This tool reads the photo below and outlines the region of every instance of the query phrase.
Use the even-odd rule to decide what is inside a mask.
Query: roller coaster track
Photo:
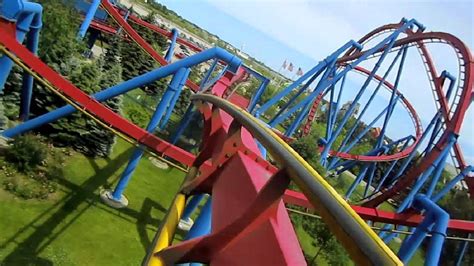
[[[428,153],[424,155],[420,164],[408,170],[394,186],[377,194],[371,199],[364,203],[364,206],[375,207],[409,187],[424,170],[433,163],[448,142],[447,140],[450,133],[458,135],[466,111],[472,99],[474,74],[474,63],[469,50],[463,42],[451,34],[439,32],[414,32],[409,29],[405,32],[407,36],[396,41],[391,52],[397,51],[405,46],[416,46],[419,52],[428,76],[435,103],[442,114],[444,131],[439,133],[435,139],[435,147]],[[459,72],[458,83],[454,92],[450,105],[443,89],[444,78],[438,74],[426,44],[430,43],[443,43],[452,47],[457,55],[459,66]],[[372,162],[391,161],[407,157],[412,151],[423,131],[418,117],[415,110],[406,100],[402,98],[405,106],[414,124],[416,133],[415,142],[401,151],[395,154],[371,156],[350,154],[331,151],[329,155],[348,160],[352,160]],[[379,27],[360,39],[359,43],[364,44],[383,34],[392,32],[400,27],[400,22]],[[354,61],[366,52],[351,48],[336,62],[340,65],[344,65]],[[466,165],[460,146],[457,142],[453,148],[456,168],[462,171]],[[308,134],[316,112],[319,107],[320,100],[316,100],[313,104],[304,127],[304,133]],[[474,177],[468,176],[464,179],[470,190],[470,194],[474,196]],[[387,48],[385,46],[368,58],[378,57]],[[357,67],[353,70],[368,75],[370,71]],[[390,88],[394,86],[384,80],[384,86]],[[374,76],[376,80],[381,81],[380,77]]]
[[[147,53],[155,60],[161,65],[163,66],[168,64],[164,58],[154,50],[152,46],[145,41],[125,20],[117,9],[107,0],[102,0],[101,5],[105,10],[113,19],[128,35],[135,43]],[[195,92],[199,90],[199,86],[187,79],[186,84],[189,88]]]
[[[270,150],[275,149],[277,153],[283,152],[276,159],[287,164],[289,175],[303,185],[310,184],[304,190],[310,201],[322,211],[329,221],[338,220],[336,224],[332,223],[332,227],[339,231],[338,235],[342,240],[352,244],[346,245],[357,259],[361,261],[369,260],[384,265],[399,264],[399,260],[367,225],[333,189],[304,161],[270,130],[261,125],[253,134],[269,134],[273,139],[272,143],[267,143],[268,137],[262,138],[262,143],[270,145]],[[129,142],[143,145],[155,152],[160,153],[175,159],[179,159],[184,163],[190,165],[197,162],[194,156],[158,138],[126,120],[86,94],[56,73],[19,43],[2,27],[0,31],[0,50],[17,64],[27,71],[46,87],[56,93],[73,106]],[[217,97],[208,95],[199,95],[195,99],[213,101],[214,105],[226,110],[238,119],[244,118],[256,121],[252,116],[228,102],[219,102]],[[365,248],[357,248],[356,243],[365,243]],[[203,162],[203,169],[209,169],[210,165]],[[227,109],[229,105],[234,109]],[[182,154],[188,156],[183,159]],[[235,110],[242,114],[239,115]],[[318,182],[314,181],[316,177]]]
[[[56,93],[70,104],[119,136],[133,144],[143,145],[154,152],[168,156],[192,167],[180,192],[175,198],[171,212],[166,217],[166,222],[157,234],[152,251],[147,258],[148,262],[183,262],[197,257],[196,252],[214,248],[217,255],[223,249],[215,246],[217,239],[231,242],[256,226],[262,219],[269,219],[268,215],[263,217],[257,210],[262,210],[265,214],[271,204],[284,200],[289,203],[316,209],[334,234],[342,243],[356,262],[362,264],[369,263],[379,265],[399,265],[400,261],[362,219],[415,226],[423,220],[423,216],[419,215],[380,212],[375,209],[348,205],[329,184],[280,138],[265,125],[241,108],[217,96],[202,93],[192,96],[193,101],[197,102],[202,112],[211,122],[207,138],[208,145],[213,132],[224,129],[234,133],[238,130],[249,133],[252,140],[255,138],[266,147],[279,166],[279,169],[250,152],[244,153],[273,175],[257,195],[263,202],[251,206],[242,218],[235,221],[230,225],[206,237],[186,241],[178,245],[170,246],[177,220],[169,218],[179,216],[187,197],[195,192],[197,188],[208,188],[203,173],[208,177],[220,171],[221,165],[210,159],[219,145],[212,147],[213,154],[205,150],[197,157],[158,138],[126,120],[74,86],[32,54],[12,37],[11,27],[0,27],[0,50],[47,88]],[[463,48],[463,44],[451,35],[439,33],[421,33],[417,32],[397,41],[395,47],[415,43],[421,51],[424,62],[431,75],[431,81],[438,85],[434,91],[435,99],[443,111],[446,132],[438,138],[437,148],[426,155],[421,164],[426,166],[434,161],[437,149],[442,149],[446,143],[448,131],[459,133],[460,126],[472,92],[472,74],[473,62],[468,50]],[[437,76],[429,55],[424,46],[425,40],[447,42],[455,48],[461,63],[460,79],[463,83],[457,87],[453,104],[448,108],[447,100],[442,93],[442,83]],[[115,8],[106,0],[102,4],[131,37],[141,47],[159,62],[161,57],[126,23]],[[412,169],[395,186],[367,202],[367,206],[375,206],[404,189],[417,177],[422,169]],[[450,220],[449,228],[465,232],[472,232],[474,225],[469,221]],[[405,108],[410,112],[418,137],[422,130],[416,113],[408,101],[403,101]],[[285,190],[284,186],[291,178],[303,192],[303,194]],[[365,53],[353,51],[338,61],[345,64]],[[224,85],[221,96],[225,94],[225,88],[235,80],[225,75],[222,79]],[[464,164],[461,152],[455,149],[460,167]],[[280,186],[279,195],[268,194],[271,189]],[[238,227],[243,231],[229,239],[229,232],[234,232]],[[212,256],[204,254],[203,262],[209,262]],[[406,150],[398,154],[396,158],[404,158]],[[228,159],[235,155],[224,154],[222,158]],[[367,74],[366,70],[359,68],[360,73]],[[389,89],[391,84],[384,82],[385,87]],[[364,161],[363,157],[349,158]],[[332,155],[344,157],[343,153]],[[214,119],[221,119],[216,125]],[[388,32],[388,28],[379,32]]]

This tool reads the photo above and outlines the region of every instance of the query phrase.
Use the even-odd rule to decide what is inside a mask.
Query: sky
[[[328,1],[305,0],[157,0],[183,17],[225,40],[266,64],[277,71],[285,60],[306,71],[351,39],[356,40],[375,28],[384,24],[399,22],[402,17],[416,19],[427,27],[426,31],[442,31],[451,33],[465,42],[470,49],[474,49],[474,1],[408,1],[404,0],[392,1],[344,1],[338,0]],[[405,90],[400,89],[415,107],[425,128],[434,113],[434,106],[426,75],[408,75],[412,73],[422,73],[420,57],[408,56],[406,81],[402,81]],[[470,108],[465,119],[459,140],[468,163],[474,164],[474,108]],[[440,72],[444,69],[457,74],[457,64],[451,50],[432,44],[433,55]],[[406,128],[408,124],[399,122],[399,126]],[[397,131],[390,134],[396,135]]]

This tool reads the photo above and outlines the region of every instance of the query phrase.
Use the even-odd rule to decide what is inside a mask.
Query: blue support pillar
[[[448,182],[437,194],[431,197],[431,199],[435,202],[439,201],[442,197],[443,197],[459,182],[472,171],[474,170],[474,168],[473,166],[469,166],[464,169],[455,177]]]
[[[194,109],[194,105],[192,104],[190,104],[187,109],[183,117],[180,122],[176,131],[173,135],[171,142],[172,144],[176,144],[178,141],[180,137],[184,132],[185,130],[196,114],[197,112],[192,109]]]
[[[181,86],[175,91],[174,92],[168,106],[167,107],[166,112],[163,119],[162,119],[160,124],[160,128],[163,129],[165,128],[170,118],[176,104],[183,89],[184,84],[186,81],[189,75],[190,71],[190,69],[187,69],[186,73],[184,74],[182,84],[183,82],[183,86]]]
[[[369,167],[369,165],[367,164],[363,166],[363,167],[360,171],[360,172],[351,185],[346,193],[344,197],[346,200],[349,199],[352,194],[356,188],[360,183],[365,175]]]
[[[424,195],[416,195],[414,202],[414,207],[420,210],[426,210],[426,216],[422,223],[416,228],[412,236],[406,238],[401,247],[398,254],[399,258],[405,263],[407,263],[414,253],[419,247],[428,232],[431,232],[431,237],[426,254],[425,261],[425,265],[430,266],[434,266],[438,265],[439,260],[444,242],[449,221],[449,214]]]
[[[469,243],[469,241],[464,241],[460,246],[460,251],[457,259],[455,264],[456,266],[460,266],[462,265],[462,261],[467,250]],[[471,238],[471,234],[470,235],[469,233],[468,238]]]
[[[125,93],[129,91],[149,84],[159,79],[170,75],[174,73],[179,69],[185,67],[190,67],[214,58],[227,62],[229,67],[228,70],[235,73],[242,63],[240,59],[221,48],[216,47],[204,51],[198,54],[183,59],[174,63],[159,68],[147,73],[106,89],[95,94],[92,96],[98,101],[104,101]],[[43,125],[50,123],[75,112],[76,110],[71,105],[67,105],[35,118],[2,132],[3,137],[11,138],[15,136],[26,132]]]
[[[16,34],[16,38],[19,43],[23,43],[24,40],[28,32],[30,27],[33,20],[33,15],[31,14],[32,15],[28,15],[17,21]],[[13,66],[13,61],[5,55],[3,55],[0,59],[0,92],[2,91]]]
[[[185,239],[186,240],[190,239],[209,234],[211,230],[212,210],[212,200],[210,196],[202,209],[193,226],[187,235]]]
[[[128,9],[124,17],[124,20],[127,21],[129,17],[133,10],[133,6],[129,9]],[[120,34],[122,32],[123,28],[121,27],[119,27],[118,31],[117,29],[117,34]]]
[[[169,63],[170,63],[173,57],[175,48],[176,42],[179,32],[177,29],[173,28],[171,31],[172,34],[171,41],[170,45],[165,56],[165,60]]]
[[[16,22],[16,39],[22,44],[27,36],[27,41],[26,45],[29,50],[35,54],[37,54],[39,39],[39,33],[42,27],[42,15],[43,9],[41,5],[37,3],[27,2],[23,2],[17,6],[20,2],[12,3],[16,1],[12,1],[7,4],[6,3],[4,8],[7,8],[8,4],[14,4],[15,6],[11,6],[9,11],[13,14],[5,13],[2,8],[2,16],[8,19]],[[25,71],[23,74],[23,81],[21,94],[20,115],[20,120],[25,120],[29,117],[29,112],[32,95],[33,85],[33,77]],[[6,56],[0,57],[0,93],[3,89],[6,81],[13,66],[13,62]]]
[[[33,52],[36,52],[37,42],[39,38],[39,32],[42,27],[42,15],[43,9],[41,5],[37,3],[18,1],[6,1],[1,7],[0,5],[2,16],[7,19],[16,22],[16,38],[19,43],[23,43],[28,32],[30,32],[28,48]],[[13,66],[13,62],[6,56],[0,56],[0,93],[3,89],[6,81]]]
[[[187,74],[190,71],[186,68],[181,68],[174,76],[167,90],[163,96],[154,113],[148,125],[146,130],[151,133],[155,130],[163,116],[167,106],[168,106],[172,97],[184,84],[186,80]],[[140,148],[136,148],[130,159],[129,163],[123,173],[112,195],[113,200],[120,201],[122,200],[122,195],[131,178],[136,167],[144,152],[143,148],[139,147]]]
[[[397,211],[399,213],[406,209],[412,202],[418,192],[422,187],[425,183],[435,168],[440,164],[444,164],[444,160],[446,159],[446,155],[449,154],[449,151],[452,147],[456,141],[456,137],[451,134],[449,142],[439,156],[423,173],[412,187],[407,197],[403,201],[400,205]]]
[[[197,218],[196,221],[188,233],[185,238],[185,240],[187,240],[202,236],[207,235],[211,232],[212,220],[212,200],[210,196],[201,211],[201,212]],[[203,265],[200,263],[188,263],[184,264],[179,264],[182,265],[198,266]]]
[[[79,29],[78,34],[78,38],[80,39],[84,38],[91,23],[99,6],[101,2],[101,0],[92,0],[91,4]]]
[[[194,211],[202,200],[204,198],[205,194],[197,194],[199,195],[194,195],[189,201],[186,206],[183,212],[183,214],[181,218],[182,220],[186,220],[190,219],[191,216]]]
[[[418,247],[422,242],[428,232],[429,227],[433,224],[433,217],[434,216],[430,215],[425,217],[425,219],[420,223],[415,231],[412,235],[407,237],[404,241],[398,252],[398,256],[402,262],[407,263],[411,258],[414,254]]]
[[[30,111],[30,107],[32,99],[33,91],[34,79],[28,72],[24,71],[22,79],[22,84],[20,108],[20,120],[24,121],[28,120]],[[41,19],[38,19],[38,21],[33,20],[30,26],[30,31],[27,37],[26,47],[33,53],[37,55],[39,43],[40,31],[42,27]]]

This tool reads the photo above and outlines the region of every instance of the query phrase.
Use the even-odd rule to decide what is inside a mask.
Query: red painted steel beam
[[[448,137],[451,133],[458,134],[471,100],[470,96],[474,89],[474,62],[471,53],[465,44],[456,37],[448,33],[434,32],[418,33],[412,34],[405,38],[396,41],[395,47],[407,44],[414,43],[420,44],[424,47],[423,41],[439,40],[444,42],[454,48],[460,60],[460,69],[464,69],[464,80],[460,80],[460,84],[461,94],[453,115],[450,120],[446,122],[446,129],[433,150],[422,158],[422,160],[416,167],[412,168],[393,186],[390,189],[384,190],[382,194],[374,197],[362,205],[369,207],[375,207],[404,190],[411,186],[421,173],[430,166],[439,155],[446,145]],[[339,61],[349,61],[360,56],[363,52],[359,52],[343,58]],[[428,66],[433,65],[429,69],[432,77],[437,77],[436,72],[432,72],[434,69],[434,64],[428,62]],[[468,185],[471,192],[474,192],[472,177],[469,177]],[[431,57],[426,56],[427,49],[420,49],[422,54],[429,62]],[[461,165],[465,165],[463,156],[456,157]],[[461,153],[459,149],[455,148],[460,155]],[[436,87],[438,92],[440,87]]]
[[[90,25],[91,27],[105,33],[115,35],[113,34],[117,34],[117,29],[113,28],[108,25],[104,23],[102,23],[96,20],[93,20]]]
[[[171,32],[161,28],[158,26],[148,22],[142,20],[133,15],[130,15],[129,18],[131,21],[139,25],[147,28],[157,33],[167,37],[171,38],[172,34]],[[204,50],[195,44],[183,38],[178,37],[177,39],[177,43],[182,44],[188,47],[192,50],[196,52],[200,52]]]
[[[195,158],[194,155],[159,138],[149,133],[145,130],[135,125],[100,103],[76,87],[53,70],[33,54],[20,44],[9,33],[3,25],[0,29],[0,44],[7,48],[11,52],[17,56],[22,62],[58,90],[62,94],[71,99],[89,113],[95,116],[105,123],[109,125],[114,129],[122,133],[159,154],[163,154],[180,162],[186,165],[192,165]],[[209,168],[209,164],[205,164],[205,168]]]
[[[412,213],[397,213],[359,206],[351,205],[352,208],[365,220],[377,222],[415,227],[419,225],[426,216]],[[283,198],[286,204],[287,203],[311,209],[315,208],[309,203],[307,199],[302,193],[290,190],[286,190]],[[474,232],[474,221],[451,219],[448,225],[448,229],[455,231],[470,233]]]
[[[107,13],[113,17],[113,18],[123,29],[131,38],[162,66],[169,64],[163,57],[154,50],[152,46],[145,41],[125,20],[122,16],[108,0],[101,0],[101,4],[107,12]],[[199,86],[187,79],[186,84],[189,88],[195,92],[199,90]]]
[[[166,60],[153,49],[153,47],[144,40],[125,20],[121,15],[108,0],[102,0],[101,3],[102,6],[106,11],[123,29],[137,44],[141,47],[152,57],[159,63],[162,65],[166,65],[167,64]]]
[[[415,129],[415,141],[409,146],[402,151],[393,154],[372,156],[368,155],[364,155],[352,154],[344,152],[338,152],[334,150],[330,150],[329,155],[334,157],[338,157],[343,159],[350,160],[365,161],[378,162],[391,161],[407,157],[413,150],[423,132],[422,127],[421,121],[415,109],[411,103],[402,95],[400,91],[397,91],[397,95],[399,95],[402,102],[406,109],[411,115]],[[304,134],[308,134],[310,130],[311,123],[313,122],[316,111],[322,98],[322,94],[320,94],[313,104],[307,121],[304,127]],[[385,80],[380,76],[375,74],[373,78],[381,83],[383,80],[383,85],[389,90],[393,90],[394,88],[393,84]],[[363,67],[357,66],[353,70],[368,76],[372,73]],[[320,152],[322,151],[324,147],[320,147]]]

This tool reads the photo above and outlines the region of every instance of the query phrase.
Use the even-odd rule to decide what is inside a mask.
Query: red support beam
[[[422,215],[411,213],[397,213],[380,210],[378,209],[352,205],[351,207],[365,220],[377,222],[415,227],[422,222],[425,217]],[[302,193],[290,190],[287,190],[284,195],[283,200],[287,203],[311,209],[315,209]],[[448,229],[454,231],[470,233],[474,232],[474,222],[470,221],[451,219],[449,222]]]

